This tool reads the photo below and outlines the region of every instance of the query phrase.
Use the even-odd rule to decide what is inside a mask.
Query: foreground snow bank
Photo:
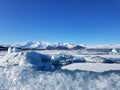
[[[20,66],[12,66],[8,67],[0,67],[0,90],[120,90],[120,71],[111,71],[100,73],[84,71],[77,70],[73,71],[65,70],[58,70],[54,72],[48,72],[32,70],[25,67],[24,68]]]

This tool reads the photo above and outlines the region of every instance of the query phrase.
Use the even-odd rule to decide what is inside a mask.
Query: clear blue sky
[[[94,44],[105,44],[112,43],[110,44],[120,43],[120,0],[0,0],[0,44],[8,43],[12,43],[30,41],[39,41],[60,42],[69,42],[73,43]]]

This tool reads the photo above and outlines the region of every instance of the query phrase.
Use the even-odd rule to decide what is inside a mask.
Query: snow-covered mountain
[[[120,44],[110,44],[96,45],[88,45],[80,44],[66,43],[54,43],[46,42],[34,41],[32,42],[27,42],[19,43],[8,45],[3,45],[1,46],[10,47],[15,47],[25,49],[39,49],[54,50],[73,50],[86,49],[84,48],[89,49],[91,50],[92,49],[98,50],[96,49],[100,50],[102,49],[105,50],[111,49],[110,50],[114,48],[119,49],[120,49]]]
[[[72,50],[70,49],[74,50],[79,49],[84,49],[85,48],[84,45],[78,44],[64,43],[55,43],[43,42],[35,41],[33,42],[28,42],[18,43],[10,45],[7,45],[7,47],[14,47],[28,49],[41,49],[54,50]]]

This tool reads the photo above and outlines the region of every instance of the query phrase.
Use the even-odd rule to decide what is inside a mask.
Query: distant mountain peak
[[[81,49],[86,48],[84,46],[77,44],[65,43],[67,42],[63,43],[57,43],[43,42],[38,41],[34,41],[32,42],[28,42],[18,43],[10,45],[8,45],[8,46],[20,48],[27,49],[47,49],[52,50],[50,49],[57,50],[69,50],[74,49],[72,50],[77,49]]]

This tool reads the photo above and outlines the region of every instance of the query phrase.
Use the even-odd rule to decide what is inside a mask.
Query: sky
[[[120,44],[120,0],[0,0],[0,44],[16,43],[21,42],[37,41],[52,42],[68,42],[72,43],[93,44]]]

